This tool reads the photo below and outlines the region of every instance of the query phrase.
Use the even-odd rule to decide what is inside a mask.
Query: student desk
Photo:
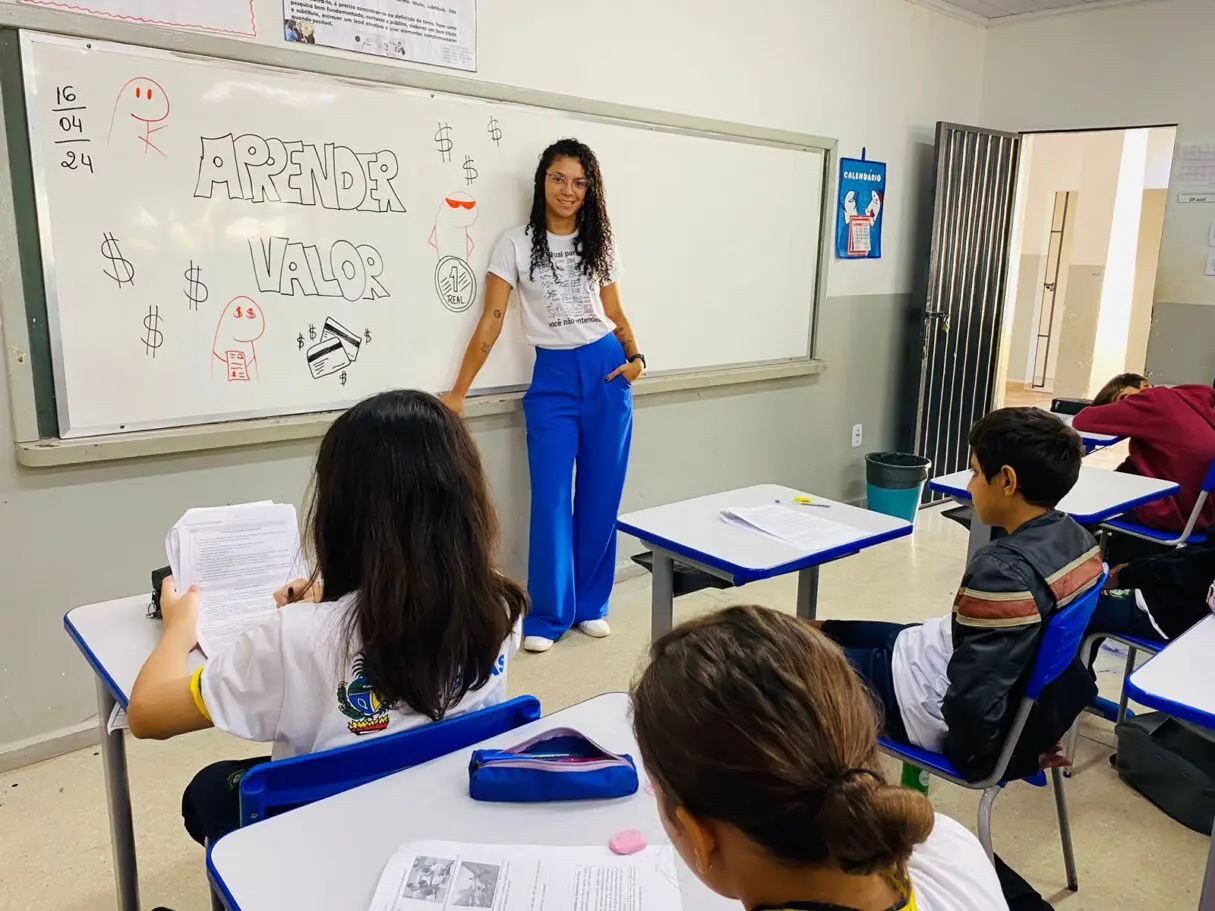
[[[1158,710],[1196,727],[1215,732],[1215,664],[1211,660],[1215,653],[1215,616],[1208,616],[1151,658],[1130,676],[1127,685],[1129,697],[1142,705]],[[1215,911],[1215,833],[1214,831],[1198,907],[1199,911]]]
[[[209,851],[207,866],[211,881],[232,911],[367,911],[385,863],[401,844],[427,838],[470,843],[505,843],[545,845],[606,845],[613,834],[628,827],[640,830],[650,846],[667,845],[655,799],[642,788],[632,797],[612,801],[536,804],[479,803],[468,798],[469,748],[256,824],[220,839]],[[639,751],[628,721],[628,700],[624,694],[607,694],[595,698],[488,741],[479,746],[498,747],[516,744],[536,733],[562,726],[574,727],[612,751],[630,753],[640,766]],[[678,860],[678,880],[685,909],[700,911],[737,911],[737,903],[714,895]]]
[[[1059,504],[1058,509],[1068,514],[1083,526],[1092,527],[1148,503],[1169,497],[1180,489],[1177,483],[1083,465],[1075,486]],[[973,473],[968,469],[963,471],[931,480],[928,485],[932,490],[949,495],[959,502],[970,503],[970,495],[966,488]],[[976,515],[971,520],[968,561],[976,551],[991,540],[991,528],[979,522]]]
[[[1109,447],[1121,442],[1124,438],[1120,436],[1081,431],[1077,431],[1084,445],[1086,454],[1090,454],[1096,450]],[[1074,415],[1047,412],[1068,426],[1073,428]]]
[[[139,911],[137,866],[123,730],[108,733],[107,724],[115,704],[127,707],[131,690],[140,669],[159,641],[161,633],[161,622],[147,618],[150,595],[144,595],[75,608],[65,616],[64,627],[96,675],[99,727],[111,830],[111,841],[119,911]],[[197,650],[192,657],[192,667],[202,664],[203,656]]]
[[[828,507],[804,506],[811,514],[855,528],[855,540],[824,550],[808,551],[764,534],[723,520],[719,514],[726,508],[767,505],[779,501],[792,504],[795,498],[811,496],[783,486],[763,485],[677,502],[620,516],[617,530],[636,537],[653,552],[652,603],[652,638],[658,638],[672,628],[674,563],[677,559],[736,586],[798,572],[797,616],[812,620],[816,615],[820,565],[858,553],[862,550],[913,533],[910,522],[816,496],[813,500]]]

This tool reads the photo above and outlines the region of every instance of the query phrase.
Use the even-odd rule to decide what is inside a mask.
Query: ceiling
[[[1122,4],[1134,0],[933,0],[931,5],[951,7],[960,11],[988,21],[998,21],[1020,16],[1030,16],[1088,7],[1095,8]]]

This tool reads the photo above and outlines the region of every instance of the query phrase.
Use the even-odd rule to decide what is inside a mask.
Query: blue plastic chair
[[[1104,574],[1096,584],[1073,603],[1056,612],[1047,623],[1022,700],[991,775],[978,782],[968,781],[944,755],[880,738],[880,747],[889,755],[967,789],[982,791],[978,814],[979,838],[990,860],[995,864],[991,833],[991,818],[994,802],[1007,782],[1004,775],[1031,711],[1044,689],[1078,658],[1082,639],[1097,605],[1106,578]],[[1068,815],[1060,769],[1052,768],[1051,773],[1069,890],[1077,891],[1078,883]],[[1045,774],[1041,771],[1024,780],[1039,787],[1046,786]]]
[[[1154,542],[1165,546],[1182,547],[1193,544],[1203,544],[1209,539],[1207,534],[1194,531],[1209,498],[1215,494],[1215,462],[1213,462],[1207,474],[1193,509],[1182,532],[1178,535],[1170,532],[1164,532],[1131,522],[1118,519],[1103,523],[1102,528],[1111,531]]]
[[[1135,669],[1136,655],[1141,651],[1152,656],[1165,647],[1166,642],[1141,638],[1124,634],[1094,633],[1085,639],[1080,651],[1081,659],[1087,663],[1092,663],[1095,650],[1104,639],[1122,643],[1128,650],[1122,678],[1119,701],[1117,705],[1099,696],[1087,710],[1117,724],[1121,723],[1128,717],[1134,717],[1128,708],[1127,679]],[[1076,718],[1069,735],[1066,753],[1069,761],[1074,761],[1079,737],[1080,718]]]
[[[522,696],[501,704],[368,741],[312,754],[261,764],[245,774],[240,787],[240,825],[244,827],[282,812],[320,800],[473,745],[541,718],[541,704],[534,696]]]

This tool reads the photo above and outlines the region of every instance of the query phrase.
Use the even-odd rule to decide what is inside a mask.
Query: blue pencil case
[[[604,749],[577,731],[569,728],[559,728],[538,735],[510,749],[473,751],[469,769],[469,793],[474,800],[496,802],[543,802],[618,798],[634,794],[638,789],[638,776],[634,760],[627,754],[618,755]]]

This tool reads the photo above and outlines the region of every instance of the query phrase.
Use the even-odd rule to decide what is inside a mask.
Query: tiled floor
[[[1051,793],[1021,784],[1012,785],[996,804],[994,829],[997,851],[1058,907],[1069,910],[1194,909],[1208,841],[1169,819],[1119,781],[1107,761],[1114,738],[1110,724],[1086,720],[1077,773],[1068,788],[1080,878],[1079,894],[1066,892]],[[85,750],[0,777],[0,910],[91,911],[114,908],[105,803],[97,751]],[[182,788],[199,767],[216,759],[256,754],[257,749],[220,733],[207,732],[164,743],[131,742],[129,753],[144,908],[164,905],[182,911],[205,911],[208,907],[201,850],[189,840],[180,826],[179,801]],[[824,569],[819,616],[913,620],[947,611],[962,571],[966,532],[933,512],[923,514],[914,538],[888,544]],[[613,637],[599,642],[574,634],[544,656],[520,655],[510,669],[512,692],[537,694],[549,712],[599,693],[626,689],[649,639],[649,585],[645,577],[620,583],[612,609]],[[703,593],[680,600],[676,612],[680,619],[727,604],[746,601],[793,609],[795,582],[787,578],[737,591]],[[934,781],[931,796],[939,809],[974,827],[977,795]],[[1111,658],[1101,681],[1108,694],[1116,689],[1120,662]]]

